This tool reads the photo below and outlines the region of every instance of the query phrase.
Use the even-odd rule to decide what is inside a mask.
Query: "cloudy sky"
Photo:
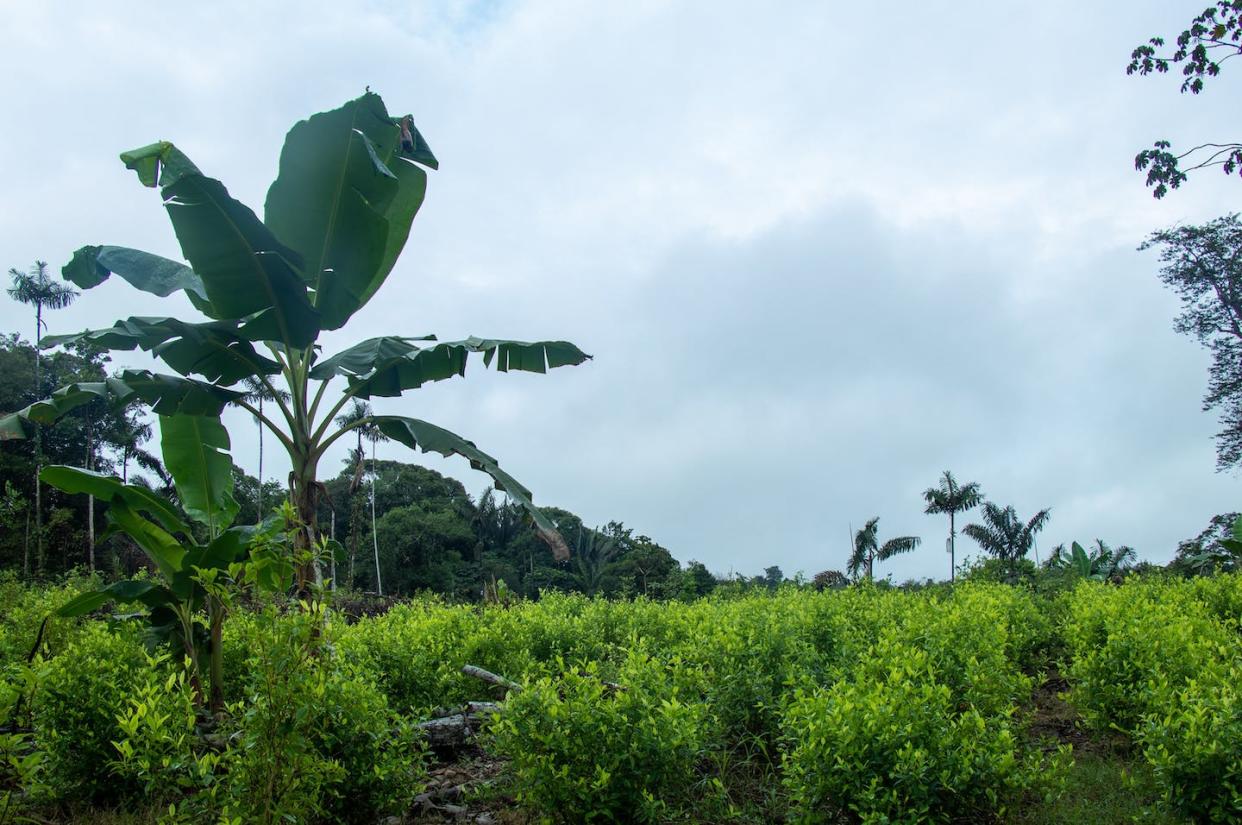
[[[897,2],[878,14],[870,4],[685,2],[277,3],[143,4],[0,1],[0,88],[8,115],[0,136],[0,265],[24,268],[40,257],[60,267],[81,244],[125,244],[180,258],[157,194],[141,187],[116,159],[117,152],[168,138],[245,202],[260,208],[288,126],[373,88],[397,111],[411,111],[441,161],[403,257],[383,290],[326,349],[379,333],[573,339],[596,359],[543,376],[482,370],[377,405],[444,424],[477,442],[547,503],[569,508],[591,523],[616,519],[718,572],[843,568],[850,528],[879,515],[882,536],[920,534],[924,547],[877,569],[896,578],[947,575],[944,519],[924,515],[921,494],[945,468],[1023,514],[1053,508],[1039,547],[1099,537],[1161,562],[1217,513],[1238,508],[1238,477],[1214,472],[1214,417],[1200,411],[1208,355],[1170,329],[1178,303],[1157,282],[1155,256],[1134,249],[1151,230],[1236,210],[1242,185],[1212,171],[1156,202],[1131,167],[1134,153],[1159,137],[1180,144],[1234,138],[1239,72],[1217,79],[1199,99],[1179,95],[1175,78],[1126,78],[1128,52],[1153,33],[1173,37],[1204,4],[1148,0],[1022,3]],[[131,314],[194,316],[187,303],[144,296],[115,279],[49,320],[54,333],[101,326]],[[256,471],[254,427],[243,413],[230,419],[236,461]],[[4,301],[0,329],[32,333],[29,311]],[[460,462],[427,460],[479,493],[486,481]]]

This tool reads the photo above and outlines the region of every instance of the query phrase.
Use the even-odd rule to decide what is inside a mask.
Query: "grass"
[[[1034,804],[1013,812],[1004,821],[1010,825],[1091,825],[1095,823],[1146,823],[1150,825],[1185,825],[1185,821],[1166,811],[1157,793],[1152,790],[1153,784],[1147,767],[1141,760],[1119,752],[1088,752],[1075,755],[1075,762],[1068,775],[1066,792],[1055,802]]]

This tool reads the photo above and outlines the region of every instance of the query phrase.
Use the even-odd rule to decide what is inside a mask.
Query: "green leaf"
[[[84,615],[94,611],[111,601],[126,602],[138,601],[150,607],[170,602],[172,594],[168,590],[150,581],[142,580],[127,580],[114,583],[102,589],[81,594],[56,610],[56,615],[63,617],[74,617]]]
[[[143,549],[166,579],[171,581],[181,568],[181,564],[186,552],[177,539],[157,525],[143,518],[122,500],[114,500],[107,512],[107,519]]]
[[[121,153],[120,158],[127,168],[135,171],[143,185],[151,188],[172,185],[185,176],[201,174],[194,164],[169,141],[162,141]]]
[[[80,594],[56,610],[56,615],[62,617],[78,617],[93,612],[101,607],[113,598],[106,590],[90,591]]]
[[[116,405],[123,406],[136,400],[147,404],[156,414],[167,415],[180,414],[218,416],[225,406],[243,397],[243,393],[191,379],[154,373],[144,370],[125,370],[100,382],[83,382],[70,384],[55,391],[49,398],[36,402],[17,412],[0,417],[0,440],[28,438],[33,432],[32,424],[51,424],[67,413],[98,397]]]
[[[198,175],[189,175],[162,189],[165,205],[184,254],[203,281],[206,292],[220,318],[241,319],[267,309],[273,310],[277,335],[271,338],[294,348],[305,348],[315,340],[320,328],[319,314],[311,304],[305,285],[295,268],[300,262],[297,253],[280,243],[249,208],[232,198],[218,180]]]
[[[315,115],[291,128],[281,154],[278,178],[270,186],[265,205],[265,222],[277,236],[301,254],[303,270],[325,329],[339,329],[372,296],[387,276],[408,235],[409,227],[425,195],[426,176],[424,171],[407,160],[392,168],[399,147],[399,130],[378,95],[369,93],[334,110]]]
[[[152,353],[182,375],[198,374],[213,382],[230,385],[253,375],[273,375],[280,372],[280,364],[260,354],[246,336],[245,327],[236,321],[218,321],[196,324],[187,323],[174,318],[131,317],[106,328],[65,335],[48,336],[43,339],[44,346],[49,347],[83,341],[111,350],[131,350],[138,348]]]
[[[422,339],[387,336],[364,341],[317,364],[310,373],[312,378],[320,380],[340,375],[347,375],[351,392],[361,398],[398,396],[407,390],[419,387],[426,383],[464,375],[469,354],[482,352],[485,367],[494,363],[499,371],[520,370],[543,373],[550,368],[580,364],[591,357],[571,343],[563,341],[526,342],[472,337],[463,341],[437,343],[432,347],[420,348],[414,342]]]
[[[107,504],[119,498],[133,510],[145,513],[155,519],[164,529],[189,535],[190,530],[173,506],[150,490],[142,486],[122,483],[118,478],[95,471],[62,465],[50,465],[41,471],[40,480],[66,493],[92,495]]]
[[[177,290],[183,291],[198,310],[211,317],[217,317],[209,300],[201,278],[191,269],[183,264],[143,251],[119,246],[85,246],[75,252],[70,262],[62,268],[62,277],[84,289],[90,289],[106,280],[111,274],[116,274],[138,289],[165,298]]]
[[[486,473],[494,480],[496,488],[506,493],[529,513],[541,538],[550,546],[557,561],[569,558],[569,551],[555,524],[533,504],[531,493],[500,467],[495,459],[481,450],[473,443],[445,429],[421,420],[399,416],[373,416],[373,420],[383,434],[413,449],[420,449],[424,452],[435,452],[444,456],[459,455],[467,459],[472,468]]]
[[[237,515],[239,506],[233,496],[232,459],[228,452],[230,445],[228,433],[218,416],[175,415],[160,416],[161,446],[165,464],[174,481],[182,507],[191,518],[207,526],[213,538],[227,527]]]

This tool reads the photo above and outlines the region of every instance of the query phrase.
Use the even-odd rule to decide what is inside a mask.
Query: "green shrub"
[[[228,783],[206,800],[211,806],[248,822],[307,821],[374,821],[384,815],[403,811],[420,789],[423,752],[412,728],[391,711],[383,693],[350,663],[332,651],[322,633],[320,605],[284,616],[272,606],[257,614],[251,630],[253,644],[247,655],[242,700],[229,706],[232,718],[223,732],[233,744],[223,757]]]
[[[1242,667],[1236,662],[1217,661],[1207,665],[1196,678],[1177,688],[1163,680],[1152,689],[1152,703],[1157,709],[1145,718],[1139,733],[1143,751],[1169,804],[1192,821],[1218,823],[1242,821]]]
[[[694,767],[703,749],[706,708],[681,696],[668,666],[635,651],[625,658],[615,676],[622,688],[615,689],[604,683],[605,675],[594,663],[571,669],[557,677],[542,677],[519,693],[511,694],[503,713],[492,727],[497,750],[511,758],[520,801],[546,816],[562,822],[617,821],[666,821],[680,806],[694,780]]]
[[[149,666],[146,652],[131,628],[126,627],[117,633],[102,623],[86,625],[80,636],[59,655],[40,666],[33,710],[37,745],[46,753],[47,781],[60,799],[112,802],[136,795],[142,787],[111,774],[108,768],[118,754],[112,742],[121,738],[117,715],[141,683]]]
[[[82,623],[69,619],[50,617],[53,612],[96,583],[87,577],[71,576],[59,585],[30,586],[17,580],[11,572],[0,570],[0,670],[25,662],[39,637],[42,628],[41,650],[52,655],[59,653],[81,632]]]
[[[963,710],[950,688],[936,679],[932,657],[918,648],[883,638],[871,651],[855,674],[826,688],[796,694],[784,721],[789,745],[784,761],[784,783],[789,793],[793,818],[802,822],[829,822],[843,815],[868,823],[944,822],[956,817],[1001,812],[1009,801],[1032,786],[1040,776],[1039,765],[1020,762],[1015,753],[1017,744],[1006,712],[988,716],[972,706]]]
[[[192,690],[185,667],[170,666],[168,653],[157,656],[147,656],[145,669],[139,673],[123,706],[116,712],[117,738],[112,741],[114,758],[108,764],[108,770],[129,787],[139,788],[148,799],[161,801],[194,793],[215,783],[219,753],[202,746],[196,728],[197,718]]]
[[[1069,617],[1064,633],[1071,659],[1066,673],[1073,685],[1069,697],[1092,727],[1135,734],[1144,714],[1161,710],[1161,698],[1151,695],[1156,684],[1165,685],[1164,692],[1180,688],[1213,662],[1232,659],[1237,643],[1237,633],[1212,618],[1204,604],[1196,599],[1187,583],[1135,580],[1120,587],[1088,582],[1081,584],[1071,596]]]

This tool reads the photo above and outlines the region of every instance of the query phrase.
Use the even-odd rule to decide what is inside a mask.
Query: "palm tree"
[[[991,502],[982,502],[983,523],[966,525],[962,532],[976,541],[984,551],[1007,563],[1011,577],[1015,571],[1017,561],[1027,555],[1034,544],[1035,536],[1046,524],[1050,516],[1050,507],[1037,512],[1029,521],[1024,523],[1019,519],[1013,506],[1002,508]]]
[[[264,481],[263,462],[264,453],[263,448],[263,426],[262,421],[264,401],[288,402],[291,398],[290,393],[256,377],[246,377],[242,383],[247,392],[242,400],[257,405],[257,414],[252,417],[258,426],[258,479],[257,506],[259,521],[263,519],[264,510],[263,503],[263,485]]]
[[[575,574],[582,592],[590,596],[597,595],[602,585],[606,571],[620,550],[618,543],[611,537],[606,538],[598,529],[588,531],[585,537],[580,526],[577,539],[577,545],[574,556]]]
[[[366,471],[365,458],[362,442],[364,438],[372,443],[372,468],[374,477],[375,463],[375,445],[380,441],[388,440],[375,425],[369,422],[372,412],[371,405],[355,397],[350,408],[335,420],[340,427],[354,427],[357,439],[356,449],[351,451],[351,459],[354,463],[354,477],[351,486],[351,494],[356,492],[360,486]],[[371,517],[377,594],[383,596],[382,583],[378,551],[378,541],[376,532],[375,483],[373,476],[371,487]],[[351,552],[356,552],[356,540],[351,542],[354,548]],[[351,554],[351,576],[352,578],[353,559]],[[358,425],[360,421],[367,422]]]
[[[853,537],[853,550],[847,566],[852,577],[857,578],[860,571],[865,568],[866,576],[869,581],[873,576],[873,565],[876,560],[883,561],[895,555],[911,551],[920,545],[921,539],[915,536],[905,536],[891,539],[882,546],[878,544],[878,516],[867,522],[865,526]]]
[[[955,515],[972,509],[982,503],[983,497],[978,482],[971,482],[960,486],[947,469],[941,477],[938,487],[927,489],[923,494],[927,505],[925,514],[948,514],[950,519],[949,549],[951,560],[950,577],[951,583],[955,578]]]
[[[371,465],[371,483],[370,498],[371,522],[378,595],[383,595],[380,583],[380,568],[378,548],[378,537],[376,527],[376,486],[378,479],[378,471],[376,459],[376,445],[380,442],[385,442],[390,439],[380,431],[379,427],[373,424],[368,424],[359,428],[364,438],[371,443],[372,450]]]
[[[36,321],[34,394],[36,398],[42,398],[40,353],[42,334],[47,324],[42,320],[43,309],[59,309],[69,306],[79,294],[77,290],[53,279],[48,273],[46,261],[37,261],[26,274],[10,267],[11,286],[7,290],[9,296],[20,303],[35,306]],[[41,511],[41,441],[40,428],[36,425],[34,429],[35,485],[35,509],[38,570],[41,574],[45,563]],[[27,567],[25,574],[30,575]]]

